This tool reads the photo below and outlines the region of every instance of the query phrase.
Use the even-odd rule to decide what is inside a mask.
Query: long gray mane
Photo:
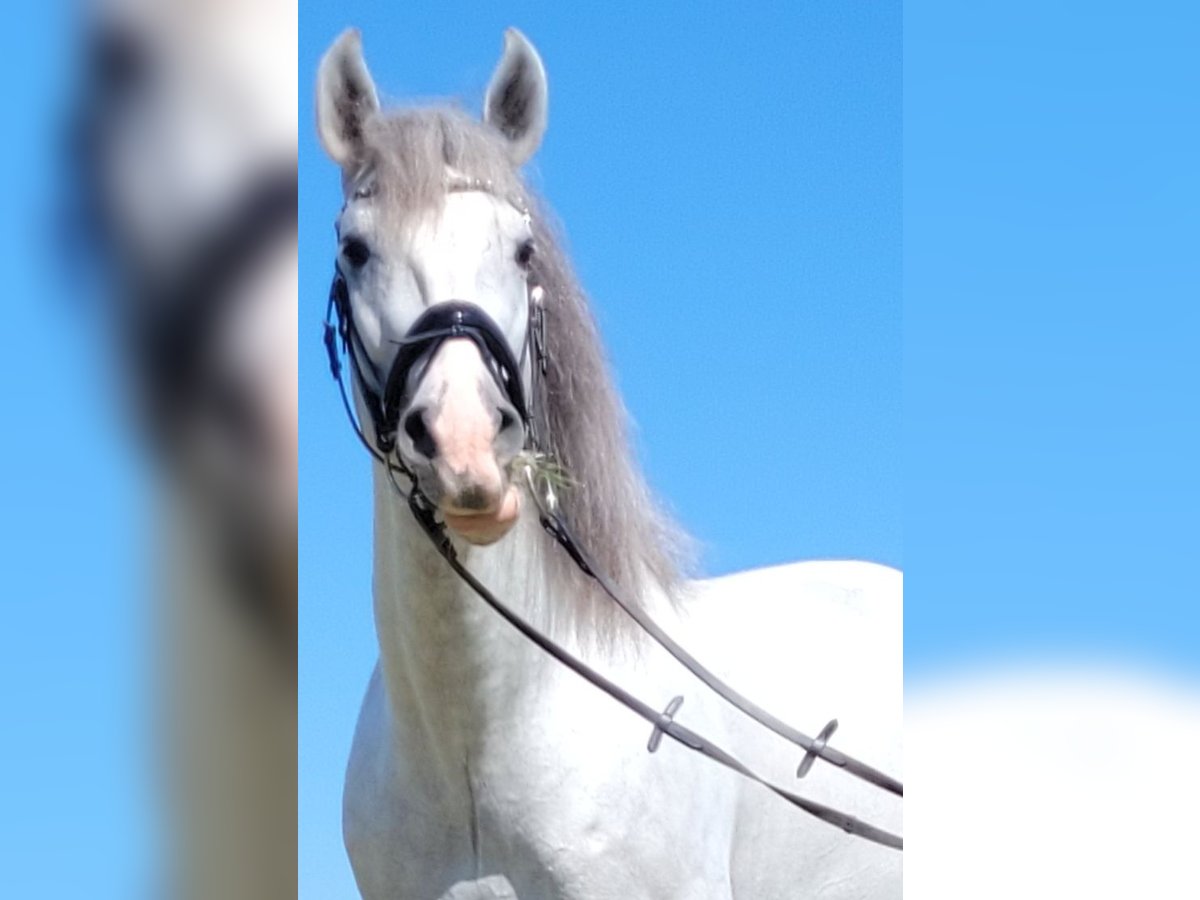
[[[678,594],[687,540],[655,502],[631,454],[627,433],[628,415],[612,383],[593,316],[560,243],[548,211],[523,182],[508,157],[502,140],[491,128],[454,109],[434,108],[379,114],[366,123],[363,136],[368,152],[363,158],[383,205],[404,219],[438,208],[445,195],[445,170],[448,165],[465,176],[489,182],[496,194],[522,202],[532,213],[536,248],[532,275],[545,290],[547,370],[537,408],[539,432],[572,483],[561,494],[564,511],[571,527],[598,565],[631,597],[640,597],[650,580],[674,599]],[[592,635],[615,634],[624,617],[544,534],[543,555],[547,576],[560,592],[580,599],[573,618]]]

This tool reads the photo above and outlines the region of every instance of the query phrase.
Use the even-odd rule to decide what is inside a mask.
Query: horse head
[[[349,347],[357,374],[358,402],[373,424],[378,447],[396,454],[451,529],[472,543],[488,544],[502,537],[517,520],[523,498],[512,467],[528,441],[529,413],[523,398],[532,394],[531,299],[536,297],[534,226],[518,170],[536,152],[546,125],[547,91],[544,67],[534,47],[512,28],[506,34],[504,52],[486,93],[482,122],[448,112],[433,118],[384,115],[363,58],[358,31],[348,29],[328,50],[320,65],[316,101],[319,137],[329,157],[341,167],[345,202],[337,221],[339,310],[352,325]],[[431,141],[440,161],[437,172],[415,162],[427,157]]]

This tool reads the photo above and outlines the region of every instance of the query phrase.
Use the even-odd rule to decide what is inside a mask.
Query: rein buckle
[[[671,700],[661,715],[659,722],[654,727],[647,746],[648,752],[653,753],[657,751],[666,729],[672,725],[675,715],[681,706],[684,699],[682,695],[678,695]]]

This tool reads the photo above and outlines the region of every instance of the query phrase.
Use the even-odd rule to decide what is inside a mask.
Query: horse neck
[[[414,520],[405,499],[398,495],[379,466],[375,465],[374,607],[382,670],[392,714],[408,735],[422,734],[425,746],[436,747],[448,762],[486,733],[488,725],[502,725],[517,718],[523,691],[537,686],[553,662],[500,619],[449,567]],[[499,598],[538,628],[573,643],[551,616],[550,592],[541,555],[540,526],[527,507],[512,531],[496,544],[482,548],[455,542],[461,561]]]

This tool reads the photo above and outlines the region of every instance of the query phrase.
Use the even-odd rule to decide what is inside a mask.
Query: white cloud
[[[905,896],[917,900],[945,898],[1002,898],[1200,897],[1200,687],[1115,667],[1022,665],[919,683],[906,691]]]

